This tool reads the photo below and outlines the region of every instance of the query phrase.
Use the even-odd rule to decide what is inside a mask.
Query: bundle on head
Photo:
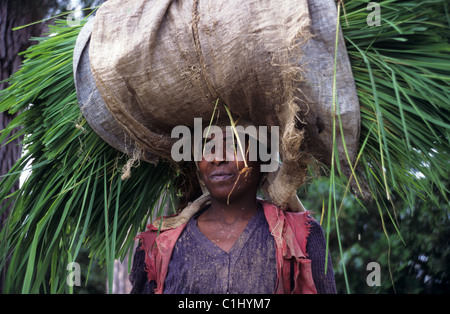
[[[78,85],[85,95],[93,93],[98,97],[80,97],[80,105],[87,120],[112,145],[130,154],[139,150],[141,158],[148,161],[171,160],[171,148],[175,141],[171,136],[172,129],[179,125],[194,126],[194,118],[200,118],[207,123],[211,120],[216,100],[226,105],[236,118],[251,122],[255,126],[280,126],[280,153],[282,165],[278,173],[272,176],[268,197],[282,207],[286,207],[299,186],[303,184],[308,163],[312,158],[330,164],[333,147],[333,120],[340,113],[343,132],[350,158],[345,157],[342,141],[338,141],[343,167],[353,160],[356,153],[360,127],[359,106],[355,85],[344,43],[339,32],[337,59],[335,55],[336,33],[335,29],[337,17],[335,4],[333,0],[310,3],[306,0],[278,2],[244,1],[120,1],[110,0],[101,7],[91,25],[86,26],[84,40],[79,42],[81,58],[89,60],[90,70],[81,68],[80,72],[92,75],[88,91],[82,86],[90,81],[79,75]],[[337,74],[337,98],[339,102],[339,113],[333,104],[333,76]],[[222,113],[213,121],[219,125],[230,125],[227,114]]]

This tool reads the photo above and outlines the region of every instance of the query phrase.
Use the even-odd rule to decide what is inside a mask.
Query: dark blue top
[[[164,293],[189,294],[220,294],[231,293],[235,294],[254,293],[260,293],[269,294],[274,292],[277,278],[275,242],[264,215],[262,208],[258,208],[256,213],[247,224],[244,230],[228,252],[224,251],[208,239],[198,228],[196,217],[190,220],[180,236],[174,248],[164,285]]]

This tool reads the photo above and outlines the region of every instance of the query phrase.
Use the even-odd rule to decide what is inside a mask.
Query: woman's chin
[[[237,187],[232,187],[230,188],[217,190],[211,189],[210,192],[211,197],[215,200],[219,201],[223,203],[227,202],[228,203],[232,202],[240,196],[240,189]]]

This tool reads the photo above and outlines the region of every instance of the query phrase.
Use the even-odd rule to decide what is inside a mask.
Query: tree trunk
[[[0,0],[0,90],[7,88],[7,83],[2,81],[10,77],[20,67],[22,60],[18,53],[24,51],[33,43],[29,38],[41,35],[47,26],[43,23],[36,24],[13,32],[13,28],[41,20],[44,18],[50,6],[56,2],[48,0],[37,1],[33,0]],[[5,175],[20,157],[21,152],[20,138],[7,145],[0,143],[0,176]],[[2,111],[0,114],[0,130],[4,129],[15,116]],[[0,232],[10,211],[11,205],[3,213],[0,218]],[[4,271],[0,275],[0,294],[2,291],[4,276]],[[19,182],[17,182],[14,188],[11,192],[19,188]]]
[[[118,260],[115,260],[114,267],[113,289],[112,294],[130,294],[132,287],[131,283],[129,279],[128,268],[128,264],[129,260],[127,255],[122,262]],[[136,247],[135,246],[131,248],[134,252]]]

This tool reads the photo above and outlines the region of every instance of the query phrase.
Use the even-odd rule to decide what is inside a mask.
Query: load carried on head
[[[279,126],[281,168],[277,172],[269,174],[266,196],[281,207],[296,207],[292,200],[298,187],[303,184],[308,164],[312,158],[328,164],[333,150],[333,132],[336,131],[336,145],[343,166],[348,165],[342,142],[343,136],[351,161],[356,154],[360,125],[360,109],[349,61],[340,31],[336,44],[336,7],[333,0],[319,1],[207,1],[194,0],[188,1],[109,0],[98,11],[94,19],[86,25],[79,37],[75,51],[74,67],[80,107],[88,123],[109,144],[135,158],[155,163],[161,160],[171,160],[171,149],[176,140],[170,136],[173,128],[182,125],[193,128],[195,118],[201,118],[205,127],[210,123],[217,101],[219,114],[215,113],[213,125],[230,125],[230,119],[223,107],[229,109],[238,125],[243,122],[257,126]],[[335,123],[339,114],[343,134]]]

